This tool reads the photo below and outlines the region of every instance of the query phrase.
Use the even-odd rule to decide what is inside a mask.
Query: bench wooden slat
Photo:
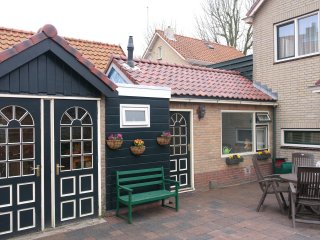
[[[148,169],[133,170],[123,171],[117,171],[118,176],[126,175],[139,174],[139,173],[154,172],[159,171],[157,172],[162,172],[162,168],[150,168]]]
[[[162,174],[151,174],[153,175],[148,175],[133,177],[123,178],[119,179],[119,183],[125,184],[123,183],[127,182],[131,182],[143,180],[153,179],[157,178],[158,179],[162,179]]]
[[[175,196],[175,194],[176,193],[165,190],[156,190],[158,191],[153,191],[142,193],[140,193],[132,195],[132,204],[137,205],[135,204],[140,204],[146,202],[155,201],[161,199],[166,199],[166,198]],[[128,195],[124,195],[120,197],[121,202],[127,202],[129,201],[129,197]]]
[[[163,183],[163,181],[161,180],[156,180],[158,181],[153,181],[138,183],[130,184],[126,184],[120,185],[128,188],[135,188],[154,185],[159,185]]]

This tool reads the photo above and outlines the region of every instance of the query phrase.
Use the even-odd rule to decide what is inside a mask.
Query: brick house
[[[110,79],[130,91],[130,86],[139,84],[171,87],[172,93],[170,100],[170,128],[173,138],[170,147],[170,176],[174,179],[180,181],[182,190],[206,189],[210,187],[223,186],[255,180],[255,174],[252,168],[251,156],[259,150],[267,149],[272,151],[272,124],[273,110],[277,103],[267,92],[257,89],[253,83],[238,72],[185,65],[181,65],[140,59],[134,59],[134,67],[128,68],[126,64],[126,58],[119,56],[114,56],[108,66],[107,75]],[[226,165],[226,159],[229,155],[226,148],[232,149],[229,154],[239,154],[244,157],[244,162],[233,166]],[[262,164],[266,172],[271,172],[271,159]],[[245,146],[248,140],[249,145]],[[267,119],[262,119],[263,115]]]
[[[276,152],[276,157],[287,157],[290,161],[292,152],[310,152],[314,154],[316,158],[320,158],[320,154],[319,150],[320,144],[320,111],[318,107],[320,99],[320,95],[312,93],[311,87],[320,79],[320,32],[319,28],[320,22],[320,4],[319,0],[284,1],[280,0],[257,0],[247,14],[245,21],[253,25],[253,36],[254,40],[253,51],[253,80],[266,85],[278,94],[278,106],[276,109],[276,117],[275,126],[276,134],[275,138]],[[314,88],[314,92],[318,91]]]
[[[175,34],[172,28],[168,27],[166,30],[162,31],[160,30],[156,30],[152,38],[143,55],[143,59],[156,60],[173,63],[188,65],[206,66],[212,64],[218,63],[236,58],[243,57],[243,53],[232,47],[227,46],[220,44],[203,40]]]

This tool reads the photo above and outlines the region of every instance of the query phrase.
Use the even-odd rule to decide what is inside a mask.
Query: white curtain
[[[318,16],[317,14],[299,20],[298,23],[299,27],[298,46],[299,51],[299,55],[304,55],[314,53],[319,51],[319,38],[318,40],[319,32],[318,20]]]

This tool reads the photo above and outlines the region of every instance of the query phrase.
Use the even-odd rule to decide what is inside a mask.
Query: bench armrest
[[[118,185],[119,190],[122,190],[120,189],[127,191],[130,195],[133,191],[134,190],[120,185]]]
[[[165,182],[169,183],[173,183],[175,186],[176,190],[178,190],[180,186],[179,187],[180,183],[179,182],[174,180],[168,179],[164,179]]]

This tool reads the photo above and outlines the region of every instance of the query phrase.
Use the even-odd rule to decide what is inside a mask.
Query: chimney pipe
[[[129,36],[128,44],[127,48],[128,52],[127,64],[132,68],[134,67],[133,54],[134,47],[133,42],[133,37],[131,36]]]

